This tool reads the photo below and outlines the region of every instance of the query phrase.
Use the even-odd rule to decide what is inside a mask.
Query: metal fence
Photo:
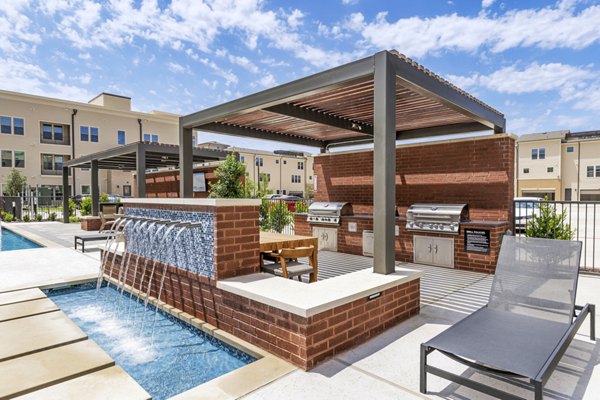
[[[26,194],[22,194],[18,196],[0,196],[0,208],[6,213],[12,214],[15,219],[23,221],[35,221],[52,220],[61,221],[63,215],[62,200],[62,196],[38,196],[31,192]]]
[[[600,202],[556,201],[533,201],[515,200],[513,206],[514,215],[513,230],[517,235],[555,237],[566,236],[568,231],[572,231],[572,240],[582,241],[581,269],[590,272],[600,273]]]
[[[295,234],[294,217],[294,213],[303,213],[308,212],[308,206],[310,205],[310,201],[305,199],[295,201],[283,199],[263,199],[260,209],[260,228],[264,231],[276,232],[291,235]]]

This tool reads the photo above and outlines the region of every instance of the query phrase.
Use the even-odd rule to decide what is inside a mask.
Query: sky
[[[385,50],[396,49],[502,112],[507,119],[507,131],[516,134],[567,129],[573,131],[600,130],[600,1],[584,0],[545,1],[349,0],[264,1],[258,0],[120,0],[106,1],[84,0],[0,0],[0,89],[86,102],[102,91],[132,97],[132,108],[139,111],[158,110],[186,114],[244,96]],[[281,144],[202,133],[198,141],[218,140],[225,143],[269,150],[281,148]]]

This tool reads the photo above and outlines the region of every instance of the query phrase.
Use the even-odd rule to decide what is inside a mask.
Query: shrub
[[[51,221],[55,221],[57,216],[58,215],[54,212],[51,212],[49,215],[49,220]]]
[[[35,215],[35,220],[39,222],[41,222],[43,220],[43,216],[42,215],[38,213],[38,214]]]
[[[14,220],[14,215],[10,213],[3,213],[2,218],[5,222],[13,222]]]
[[[527,222],[526,227],[526,237],[545,238],[563,240],[572,240],[575,233],[570,224],[566,223],[566,219],[567,215],[565,210],[559,213],[550,203],[541,203],[539,215],[533,215],[530,221]]]
[[[231,154],[226,157],[226,160],[217,167],[215,171],[217,182],[210,185],[211,192],[209,197],[214,198],[244,198],[244,187],[242,184],[242,179],[245,174],[245,165],[237,159],[234,154]]]
[[[306,201],[299,201],[295,203],[295,212],[298,213],[307,213],[308,211],[308,205]]]
[[[28,214],[24,214],[26,215],[23,215],[22,220],[24,222],[30,222],[31,219],[29,215]]]
[[[19,192],[21,192],[26,184],[27,180],[25,176],[19,171],[13,168],[7,177],[3,190],[8,196],[17,196]]]
[[[73,215],[69,217],[69,222],[72,223],[76,223],[80,222],[81,219],[79,217],[75,216],[74,217]]]
[[[77,204],[73,200],[69,198],[68,203],[68,205],[69,215],[74,216],[77,208]]]
[[[286,203],[282,201],[277,201],[267,205],[266,217],[261,222],[261,228],[264,230],[269,230],[281,233],[287,226],[293,222],[293,213],[289,211],[288,207]]]
[[[105,203],[109,201],[108,194],[106,193],[102,193],[99,200],[101,201],[99,202]],[[90,208],[91,206],[91,197],[89,197],[90,199]],[[82,202],[83,204],[83,201]]]
[[[92,201],[91,197],[87,197],[81,200],[80,211],[82,216],[90,215],[92,210]]]

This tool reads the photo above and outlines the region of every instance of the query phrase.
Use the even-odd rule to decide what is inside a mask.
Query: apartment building
[[[518,138],[516,163],[517,177],[517,194],[521,196],[548,197],[549,199],[571,201],[600,201],[600,131],[573,132],[567,131],[524,134]]]
[[[69,101],[0,90],[0,185],[4,185],[12,167],[26,175],[28,185],[38,190],[39,194],[45,196],[62,195],[61,169],[64,162],[70,159],[142,140],[172,144],[179,144],[178,131],[179,115],[155,111],[148,113],[131,111],[131,98],[102,92],[87,103]],[[101,170],[99,178],[100,191],[121,196],[128,196],[132,194],[133,178],[130,172]],[[90,171],[76,169],[71,175],[70,194],[90,194]]]
[[[246,166],[246,175],[255,182],[260,182],[264,177],[268,182],[268,189],[277,194],[297,195],[303,197],[308,197],[314,185],[313,168],[313,156],[306,153],[293,151],[279,150],[273,152],[241,148],[217,142],[206,142],[198,144],[199,147],[208,148],[219,150],[229,150],[239,153],[240,159]]]

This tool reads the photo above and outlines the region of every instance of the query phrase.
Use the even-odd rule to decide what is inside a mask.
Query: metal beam
[[[139,198],[146,198],[146,153],[145,148],[141,147],[137,149],[136,158],[136,196]]]
[[[182,122],[182,118],[180,118],[179,137],[179,146],[180,192],[180,198],[193,198],[193,159],[192,155],[193,149],[192,142],[193,130],[190,128],[185,128]]]
[[[390,61],[393,65],[397,78],[403,86],[415,92],[430,98],[434,99],[440,103],[471,118],[476,121],[492,129],[497,133],[501,133],[505,131],[506,121],[503,115],[499,114],[482,104],[466,95],[461,93],[455,88],[426,73],[412,64],[388,52]]]
[[[92,216],[98,216],[99,208],[99,182],[98,175],[99,171],[98,166],[98,160],[91,160],[91,168],[90,172],[91,176],[91,188],[92,210]]]
[[[455,124],[438,127],[416,129],[412,130],[396,131],[396,140],[408,140],[429,137],[452,135],[461,135],[469,133],[478,132],[489,130],[490,128],[477,122],[473,122],[471,123],[467,123]],[[363,144],[368,144],[373,142],[372,138],[367,137],[363,138],[352,138],[328,141],[326,143],[327,148],[339,147]]]
[[[344,83],[373,74],[373,56],[353,62],[266,90],[220,105],[185,116],[180,119],[180,125],[189,128],[197,128],[208,123],[220,121],[226,118],[262,109],[275,105],[296,100],[300,98],[316,94],[343,86]]]
[[[389,274],[395,272],[395,189],[396,159],[395,134],[396,118],[395,108],[396,98],[395,83],[396,79],[393,66],[390,61],[391,54],[385,51],[375,54],[374,93],[374,185],[373,189],[374,195],[374,273]]]
[[[267,111],[303,120],[347,130],[373,136],[373,126],[370,124],[345,118],[304,107],[297,106],[289,103],[285,103],[266,108],[265,111]]]
[[[69,223],[69,200],[70,196],[69,185],[69,168],[64,166],[63,165],[62,172],[63,198],[63,223]]]
[[[268,140],[291,143],[294,144],[315,147],[323,147],[324,143],[322,141],[305,137],[257,129],[249,127],[217,123],[210,123],[197,128],[198,130],[218,133],[236,136],[248,137],[257,139]]]

